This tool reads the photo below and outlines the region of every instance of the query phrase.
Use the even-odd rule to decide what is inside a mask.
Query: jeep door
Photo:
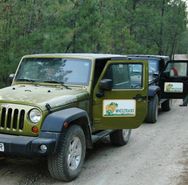
[[[103,129],[127,129],[136,128],[141,125],[144,120],[146,116],[147,110],[147,105],[148,83],[148,66],[147,61],[142,61],[122,60],[118,59],[108,61],[104,68],[94,89],[93,100],[93,118],[94,126],[96,130]]]
[[[165,69],[161,77],[161,81],[162,93],[162,98],[181,99],[188,95],[188,61],[183,61],[178,60],[180,61],[170,61],[166,63]]]

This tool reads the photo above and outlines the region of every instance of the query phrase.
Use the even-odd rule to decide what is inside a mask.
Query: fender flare
[[[155,85],[151,85],[150,87],[149,85],[148,96],[150,98],[151,98],[155,96],[156,94],[160,94],[161,89],[160,88],[160,87]]]
[[[92,148],[91,131],[91,126],[88,115],[86,111],[79,108],[67,108],[69,109],[59,110],[61,111],[54,112],[48,115],[47,116],[44,120],[41,129],[40,136],[43,136],[50,132],[53,133],[60,133],[60,134],[66,129],[64,126],[65,123],[68,123],[69,127],[72,124],[77,124],[81,126],[84,132],[86,139],[86,143],[88,148]],[[76,122],[78,119],[78,123]]]

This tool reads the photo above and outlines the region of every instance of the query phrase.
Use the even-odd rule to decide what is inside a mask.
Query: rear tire
[[[81,171],[83,164],[85,156],[86,150],[86,145],[85,136],[83,131],[81,127],[77,125],[74,125],[69,128],[63,132],[62,137],[57,150],[57,153],[52,155],[48,157],[48,169],[52,177],[56,179],[66,181],[70,181],[74,179],[78,176]]]
[[[161,104],[162,111],[165,111],[166,112],[171,110],[172,100],[167,100]]]
[[[122,146],[126,145],[129,141],[131,133],[131,129],[120,129],[122,130],[117,130],[111,133],[110,136],[110,140],[113,145],[118,146]]]
[[[148,106],[148,111],[146,121],[148,123],[156,123],[158,116],[158,102],[159,100],[158,95],[156,95],[149,101]]]

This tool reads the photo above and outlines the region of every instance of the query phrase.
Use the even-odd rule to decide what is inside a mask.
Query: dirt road
[[[145,124],[133,131],[129,144],[123,147],[114,147],[108,142],[97,144],[94,150],[88,152],[85,164],[81,174],[77,179],[70,183],[64,183],[52,179],[48,173],[47,168],[46,161],[40,159],[34,160],[9,159],[0,161],[0,184],[13,185],[61,185],[65,184],[72,185],[187,185],[188,183],[188,163],[188,107],[179,107],[177,101],[174,101],[172,111],[165,113],[160,113],[159,119],[157,124]]]

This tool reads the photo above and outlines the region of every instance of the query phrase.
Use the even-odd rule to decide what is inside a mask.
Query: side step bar
[[[92,135],[91,137],[92,139],[92,143],[95,143],[103,138],[113,132],[113,130],[106,130],[102,131]]]

